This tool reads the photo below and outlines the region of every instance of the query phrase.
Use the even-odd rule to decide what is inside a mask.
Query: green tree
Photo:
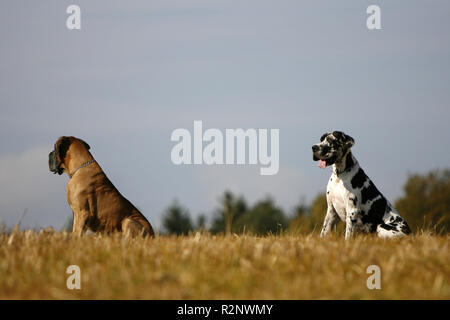
[[[412,230],[416,231],[420,229],[432,229],[447,234],[450,230],[450,169],[444,170],[435,170],[423,175],[419,174],[413,174],[409,176],[407,181],[404,186],[404,196],[398,199],[395,203],[395,207],[406,220]]]
[[[163,226],[166,233],[171,234],[181,235],[186,234],[193,230],[193,224],[189,213],[187,209],[183,208],[176,200],[167,208],[163,216],[162,221]]]
[[[198,230],[202,231],[207,230],[206,224],[207,220],[206,216],[204,214],[200,214],[197,218],[196,221],[196,225],[195,229]]]
[[[315,197],[309,207],[302,202],[294,210],[294,214],[292,218],[289,223],[288,231],[295,234],[307,234],[312,232],[316,233],[320,233],[323,223],[324,218],[326,214],[327,208],[327,202],[325,193],[321,193]],[[336,231],[341,232],[344,228],[343,224],[338,224]]]
[[[236,227],[239,232],[247,231],[254,234],[263,235],[270,233],[278,233],[285,229],[287,225],[287,219],[282,209],[276,206],[273,200],[269,196],[266,199],[259,201],[246,213],[236,222]]]
[[[214,233],[225,232],[225,234],[229,234],[232,232],[237,232],[235,225],[235,222],[239,220],[247,211],[247,205],[245,199],[242,197],[236,197],[229,191],[225,191],[224,195],[220,199],[220,207],[216,210],[214,219],[213,219],[211,227],[211,232]]]

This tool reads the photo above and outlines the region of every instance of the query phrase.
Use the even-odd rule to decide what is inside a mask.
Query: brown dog
[[[81,236],[86,229],[103,232],[122,232],[128,236],[145,235],[153,236],[154,232],[149,222],[130,201],[123,197],[107,177],[89,151],[90,146],[81,139],[63,136],[59,138],[55,144],[54,149],[49,155],[49,170],[60,175],[65,172],[70,176],[66,189],[68,202],[73,212],[74,217],[73,224],[73,233]]]

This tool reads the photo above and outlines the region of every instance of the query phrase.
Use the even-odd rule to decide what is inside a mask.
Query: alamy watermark
[[[75,289],[80,290],[81,288],[81,271],[79,266],[75,265],[71,265],[67,267],[66,272],[66,273],[70,275],[67,279],[66,281],[66,285],[69,290],[73,290]]]
[[[366,19],[366,23],[367,27],[370,30],[380,30],[381,28],[381,10],[379,6],[377,5],[371,5],[367,8],[366,13],[371,15]]]
[[[81,10],[80,6],[72,4],[67,7],[66,12],[69,15],[66,20],[66,27],[70,30],[81,30]],[[366,12],[369,16],[366,21],[366,25],[369,30],[381,30],[381,8],[377,5],[371,5],[367,7]]]
[[[203,125],[202,121],[194,121],[193,136],[189,130],[182,128],[175,129],[171,135],[171,141],[178,142],[172,149],[171,154],[171,159],[174,164],[178,165],[185,164],[228,165],[232,165],[236,164],[241,165],[247,164],[254,165],[261,164],[260,175],[274,175],[278,173],[279,169],[279,129],[229,129],[225,129],[225,135],[218,129],[212,128],[208,129],[203,132]],[[270,154],[269,151],[269,135],[270,137]]]
[[[366,282],[367,288],[370,290],[376,289],[380,290],[381,288],[381,270],[379,266],[377,265],[371,265],[367,267],[366,272],[367,274],[371,274],[368,278]]]
[[[66,12],[69,15],[66,20],[66,27],[70,30],[80,30],[81,28],[81,8],[77,5],[71,5],[67,7]]]

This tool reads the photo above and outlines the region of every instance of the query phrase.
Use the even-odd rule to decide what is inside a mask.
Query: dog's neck
[[[349,172],[354,168],[359,167],[359,163],[358,162],[351,152],[352,151],[348,151],[339,161],[333,164],[333,173],[336,175],[340,175],[344,173]]]
[[[66,168],[66,172],[70,177],[77,171],[88,163],[89,165],[93,161],[93,157],[89,151],[85,148],[77,144],[73,144],[66,154],[65,161],[69,163],[68,167]]]
[[[78,167],[70,173],[68,173],[70,179],[71,178],[72,178],[75,173],[79,170],[95,162],[95,159],[92,159],[84,163]]]

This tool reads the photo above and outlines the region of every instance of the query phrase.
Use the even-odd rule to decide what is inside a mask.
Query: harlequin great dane
[[[354,139],[340,131],[324,133],[318,143],[312,146],[313,160],[318,161],[318,166],[323,169],[332,164],[333,171],[328,183],[326,195],[328,207],[321,232],[321,236],[328,234],[334,225],[340,220],[344,221],[346,225],[345,238],[347,239],[357,232],[368,233],[376,233],[380,237],[385,237],[389,238],[406,235],[412,232],[406,222],[380,192],[368,177],[360,166],[350,150],[354,143]]]

